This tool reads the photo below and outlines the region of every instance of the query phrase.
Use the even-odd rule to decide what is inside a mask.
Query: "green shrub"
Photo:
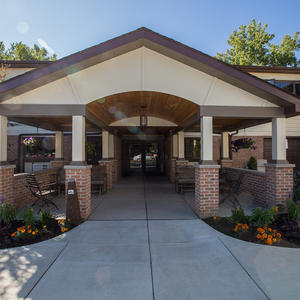
[[[25,225],[25,226],[29,226],[29,225],[33,227],[35,226],[35,220],[33,208],[30,206],[26,206],[22,212],[21,211],[21,216],[24,221]]]
[[[269,209],[263,209],[259,207],[254,209],[253,214],[250,219],[250,220],[253,224],[254,225],[259,227],[268,226],[276,220],[277,215],[275,210],[271,208]]]
[[[232,210],[232,215],[233,216],[229,217],[229,221],[235,224],[240,224],[238,223],[247,224],[249,220],[248,216],[245,215],[244,211],[241,206],[239,206],[234,210]]]
[[[17,212],[17,209],[15,205],[13,204],[3,203],[0,207],[0,220],[2,221],[9,227],[11,226],[13,221],[15,220]]]
[[[51,226],[56,223],[56,220],[52,214],[51,211],[41,211],[39,215],[40,219],[40,221],[42,225]]]
[[[251,156],[247,164],[247,168],[253,170],[257,170],[257,159],[255,157]]]
[[[296,203],[292,200],[288,200],[287,203],[287,209],[288,215],[291,220],[296,221],[294,222],[300,221],[300,203],[298,202]]]

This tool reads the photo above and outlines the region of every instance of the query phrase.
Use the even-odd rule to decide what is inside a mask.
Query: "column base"
[[[8,164],[2,164],[4,165],[0,165],[0,198],[6,203],[13,203],[15,199],[14,198],[14,168],[17,166]]]
[[[279,204],[286,205],[287,200],[293,199],[293,188],[294,184],[293,173],[293,169],[296,165],[285,163],[281,163],[277,164],[271,163],[267,163],[265,166],[265,180],[266,191],[265,195],[266,199],[266,203],[268,207],[273,207]]]
[[[113,179],[113,161],[109,160],[101,160],[100,162],[99,160],[99,165],[104,166],[106,167],[107,183],[107,190],[111,190],[112,189]]]
[[[64,166],[65,171],[66,187],[66,192],[68,188],[68,182],[71,178],[75,180],[78,198],[80,210],[81,218],[86,219],[90,215],[91,211],[91,170],[92,166],[90,165],[83,166],[69,165]],[[66,196],[67,198],[67,191]]]
[[[195,166],[195,194],[194,203],[192,203],[192,207],[195,212],[199,217],[204,218],[218,215],[219,211],[219,170],[220,166],[215,164],[213,165],[203,165],[199,164]]]

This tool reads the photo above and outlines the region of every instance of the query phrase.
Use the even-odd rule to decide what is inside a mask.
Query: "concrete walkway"
[[[120,299],[124,300],[171,299],[298,299],[300,292],[300,249],[291,249],[258,245],[236,240],[218,233],[194,215],[181,196],[175,193],[173,187],[161,176],[151,178],[130,178],[121,180],[112,191],[94,203],[96,209],[86,222],[58,238],[27,247],[4,250],[0,252],[0,299],[80,299]]]

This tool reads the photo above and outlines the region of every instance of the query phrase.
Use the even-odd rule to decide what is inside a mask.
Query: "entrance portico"
[[[132,136],[139,140],[145,140],[149,136],[155,136],[164,143],[164,150],[160,158],[163,165],[162,169],[173,181],[177,164],[188,164],[184,152],[184,136],[187,131],[198,132],[201,136],[201,158],[196,167],[195,198],[191,204],[196,213],[201,216],[217,215],[219,202],[219,166],[213,159],[213,134],[222,135],[222,161],[228,160],[228,133],[252,126],[272,121],[273,152],[272,165],[267,165],[266,178],[266,186],[268,202],[274,204],[282,202],[292,190],[291,185],[292,166],[287,163],[284,146],[285,136],[284,124],[287,117],[299,114],[299,99],[264,82],[202,53],[141,27],[136,31],[54,62],[42,68],[34,70],[0,84],[1,145],[0,152],[1,161],[5,164],[7,149],[5,145],[7,119],[51,130],[56,132],[56,159],[62,160],[61,136],[63,131],[72,131],[72,160],[66,167],[66,179],[75,178],[83,217],[90,215],[90,166],[86,166],[86,153],[85,132],[100,130],[102,134],[102,159],[98,162],[106,167],[109,190],[122,172],[122,142]],[[8,200],[12,198],[7,182],[2,180],[1,196]],[[12,173],[13,166],[0,166],[1,177]],[[148,123],[146,128],[139,126],[140,115],[147,115]],[[280,180],[283,171],[289,181],[281,185]]]

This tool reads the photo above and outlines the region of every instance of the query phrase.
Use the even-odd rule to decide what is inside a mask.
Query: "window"
[[[184,144],[185,159],[191,161],[199,161],[200,159],[200,138],[185,138],[184,141],[185,146]]]
[[[280,88],[285,90],[290,93],[294,94],[298,96],[300,96],[300,82],[296,81],[285,81],[277,80],[271,79],[273,80],[266,80],[270,83]]]

